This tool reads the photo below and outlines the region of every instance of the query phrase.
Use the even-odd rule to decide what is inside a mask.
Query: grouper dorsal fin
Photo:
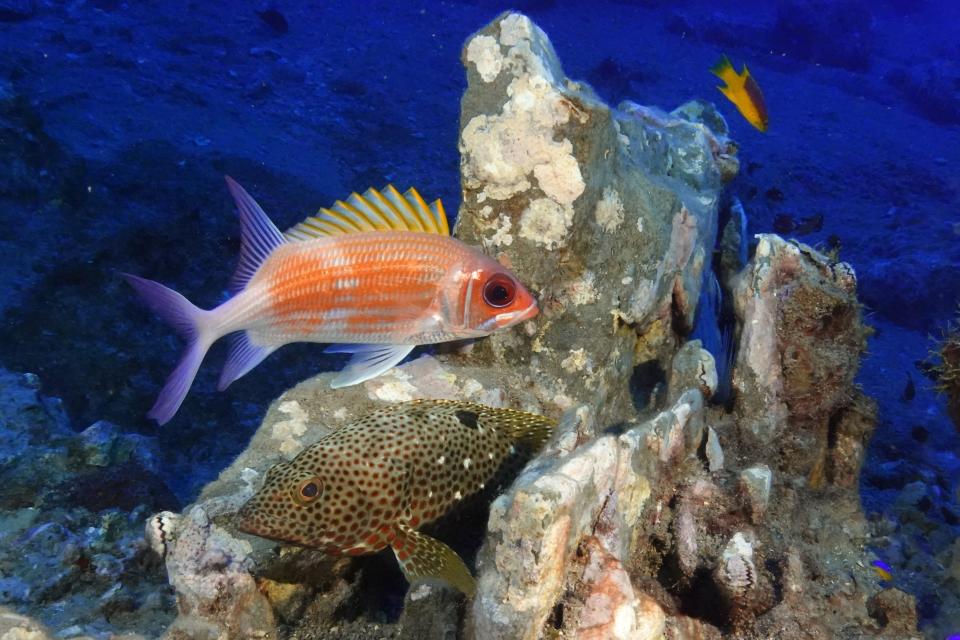
[[[321,208],[319,212],[287,230],[284,235],[290,240],[302,240],[353,233],[375,231],[411,231],[447,235],[451,235],[442,202],[438,199],[428,206],[418,192],[412,187],[403,195],[391,185],[387,185],[381,192],[371,187],[362,196],[354,192],[345,202],[339,200],[330,208]]]

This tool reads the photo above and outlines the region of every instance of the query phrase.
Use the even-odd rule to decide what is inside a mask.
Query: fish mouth
[[[535,300],[528,306],[522,310],[496,315],[495,320],[498,327],[508,327],[529,319],[533,318],[540,312],[536,301]]]
[[[245,507],[236,513],[235,520],[235,525],[239,531],[247,534],[269,539],[278,540],[282,539],[276,533],[253,513]]]
[[[512,326],[518,323],[535,317],[539,312],[537,302],[534,300],[530,305],[521,310],[497,314],[482,324],[480,330],[485,333],[487,333]]]

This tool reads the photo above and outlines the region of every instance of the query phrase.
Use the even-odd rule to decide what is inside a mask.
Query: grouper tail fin
[[[156,282],[129,274],[122,274],[128,283],[136,290],[148,306],[178,331],[188,344],[183,356],[168,378],[148,416],[162,426],[173,417],[186,397],[202,361],[211,345],[219,336],[213,330],[211,312],[198,308],[180,294]]]

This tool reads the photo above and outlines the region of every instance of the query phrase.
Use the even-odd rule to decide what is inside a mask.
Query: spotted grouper
[[[262,488],[238,512],[239,530],[258,536],[324,550],[329,554],[350,555],[370,554],[391,546],[407,579],[435,577],[444,579],[468,595],[474,593],[474,580],[461,558],[445,544],[418,531],[418,527],[440,518],[466,497],[481,490],[518,456],[540,449],[557,423],[541,415],[459,401],[417,400],[380,409],[322,438],[290,461],[277,464],[268,471]]]

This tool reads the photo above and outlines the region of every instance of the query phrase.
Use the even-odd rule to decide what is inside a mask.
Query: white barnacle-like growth
[[[623,203],[619,193],[614,189],[608,186],[604,188],[602,199],[597,203],[594,214],[596,222],[606,231],[609,232],[616,230],[623,222],[625,216]]]
[[[145,540],[153,551],[162,558],[166,556],[169,548],[176,536],[181,516],[175,513],[168,511],[163,511],[152,516],[146,521],[145,528]]]
[[[758,577],[754,559],[753,543],[741,532],[736,532],[724,549],[716,570],[717,581],[735,603],[746,598],[749,592],[756,587]]]

